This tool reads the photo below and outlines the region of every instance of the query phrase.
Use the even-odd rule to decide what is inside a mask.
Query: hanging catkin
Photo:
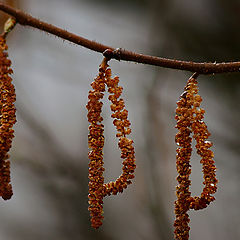
[[[90,124],[89,129],[88,141],[90,150],[88,155],[90,160],[89,167],[89,208],[92,227],[97,228],[102,225],[103,215],[103,197],[113,194],[114,195],[123,191],[131,183],[131,179],[134,178],[134,171],[136,167],[135,162],[135,154],[132,140],[126,137],[131,133],[130,124],[128,117],[128,112],[125,108],[124,100],[120,98],[122,93],[122,87],[118,86],[119,78],[117,77],[112,78],[110,69],[107,63],[107,58],[104,59],[99,68],[99,74],[91,85],[93,89],[89,91],[89,100],[87,105],[88,113],[88,120]],[[114,182],[104,183],[104,179],[103,175],[104,169],[103,165],[104,127],[102,123],[103,119],[101,116],[102,107],[103,103],[99,100],[103,98],[106,85],[110,94],[109,99],[111,103],[110,107],[113,114],[110,116],[114,119],[112,123],[116,126],[117,132],[116,136],[119,140],[118,145],[121,150],[121,157],[123,160],[122,174]]]
[[[176,127],[179,131],[176,135],[176,142],[179,147],[177,149],[177,159],[176,163],[178,174],[177,180],[179,184],[176,189],[177,200],[175,202],[175,209],[176,219],[174,224],[175,228],[175,239],[180,240],[185,240],[189,239],[189,232],[190,228],[188,224],[190,221],[187,211],[191,209],[197,210],[205,208],[215,199],[212,195],[216,192],[217,188],[216,169],[213,158],[214,157],[213,152],[209,149],[213,144],[207,140],[210,135],[206,125],[203,120],[205,111],[199,106],[202,100],[201,95],[198,95],[197,78],[196,72],[188,81],[184,91],[177,103],[176,116],[177,123]],[[196,149],[201,158],[202,169],[204,178],[204,187],[200,196],[192,197],[189,188],[191,184],[189,177],[191,173],[191,168],[190,161],[192,149],[192,141],[191,132],[196,142]]]
[[[10,199],[12,195],[12,187],[10,183],[10,166],[9,155],[8,153],[11,147],[14,134],[13,126],[16,122],[15,109],[14,103],[16,99],[15,91],[10,74],[12,75],[11,62],[8,58],[6,41],[4,33],[0,37],[0,196],[5,200]]]

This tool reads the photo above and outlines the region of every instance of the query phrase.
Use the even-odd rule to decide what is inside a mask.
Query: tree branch
[[[240,72],[240,62],[212,63],[200,63],[189,61],[183,61],[172,59],[162,58],[154,56],[140,54],[123,49],[115,49],[112,47],[95,42],[82,37],[47,23],[33,17],[21,11],[22,10],[15,9],[3,3],[0,3],[0,10],[10,15],[16,19],[18,23],[22,25],[26,25],[49,33],[76,44],[97,52],[104,53],[104,51],[108,49],[113,50],[111,57],[115,59],[140,63],[158,66],[162,67],[167,68],[190,71],[191,72],[197,72],[201,74],[226,73],[235,72]]]

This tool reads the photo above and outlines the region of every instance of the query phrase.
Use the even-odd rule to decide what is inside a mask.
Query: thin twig
[[[162,58],[154,56],[140,54],[123,49],[117,49],[117,50],[112,47],[95,42],[82,37],[42,21],[31,16],[21,11],[22,10],[15,9],[3,3],[0,3],[0,10],[10,15],[15,18],[19,24],[24,25],[30,26],[37,29],[47,32],[76,44],[87,48],[94,51],[102,53],[108,49],[115,50],[111,58],[115,59],[140,63],[174,69],[190,71],[191,72],[197,72],[201,74],[226,73],[235,72],[240,72],[240,62],[206,63],[200,63],[189,61],[183,61],[172,59]]]

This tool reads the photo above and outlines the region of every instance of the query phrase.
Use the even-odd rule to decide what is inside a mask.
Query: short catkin
[[[202,99],[198,92],[197,80],[196,79],[198,74],[196,72],[188,81],[183,93],[180,97],[180,99],[177,103],[176,114],[175,118],[177,122],[176,128],[178,129],[178,133],[176,135],[176,142],[179,147],[177,149],[176,164],[178,173],[177,180],[179,184],[176,188],[177,201],[175,201],[175,209],[176,219],[174,224],[175,230],[175,240],[185,240],[189,239],[189,232],[190,228],[189,225],[190,219],[187,212],[191,209],[198,210],[205,208],[216,199],[212,196],[217,190],[216,167],[213,159],[214,155],[212,151],[209,149],[213,144],[207,140],[210,134],[204,121],[203,120],[205,111],[200,106]],[[192,150],[192,140],[191,133],[196,141],[196,146],[195,144],[198,156],[200,154],[204,181],[204,187],[200,196],[192,197],[189,188],[191,184],[189,177],[191,173],[191,168],[190,161]]]
[[[134,178],[134,171],[136,167],[135,162],[135,154],[132,140],[127,137],[131,132],[130,126],[130,122],[128,119],[128,112],[125,108],[125,103],[121,96],[123,88],[118,86],[119,78],[117,77],[112,78],[110,69],[107,63],[108,59],[104,58],[99,68],[99,74],[91,85],[93,89],[89,91],[87,108],[88,110],[88,120],[90,124],[89,129],[88,141],[90,150],[88,155],[90,160],[89,167],[89,208],[91,219],[91,223],[92,227],[97,228],[102,225],[103,215],[103,198],[108,195],[115,195],[123,191],[132,181],[130,180]],[[101,113],[103,104],[100,100],[104,97],[105,87],[107,87],[110,94],[109,99],[111,102],[110,108],[111,107],[113,122],[117,130],[116,136],[119,140],[118,145],[121,151],[121,157],[123,160],[122,165],[123,163],[122,174],[114,182],[104,183],[103,171],[105,170],[103,166],[104,126],[102,123],[103,119]]]

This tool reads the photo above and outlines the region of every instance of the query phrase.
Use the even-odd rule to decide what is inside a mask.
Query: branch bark
[[[188,71],[192,72],[196,72],[200,74],[228,73],[233,72],[240,72],[240,62],[233,62],[211,63],[201,63],[189,61],[184,61],[172,59],[163,58],[154,56],[146,55],[133,52],[123,49],[116,49],[110,46],[105,45],[82,37],[40,20],[33,17],[27,14],[20,10],[11,7],[3,3],[0,3],[0,10],[10,15],[16,19],[19,24],[32,27],[49,33],[76,44],[97,52],[102,53],[108,49],[114,51],[110,58],[127,61],[146,64],[151,65],[159,66],[165,68],[175,69]]]

